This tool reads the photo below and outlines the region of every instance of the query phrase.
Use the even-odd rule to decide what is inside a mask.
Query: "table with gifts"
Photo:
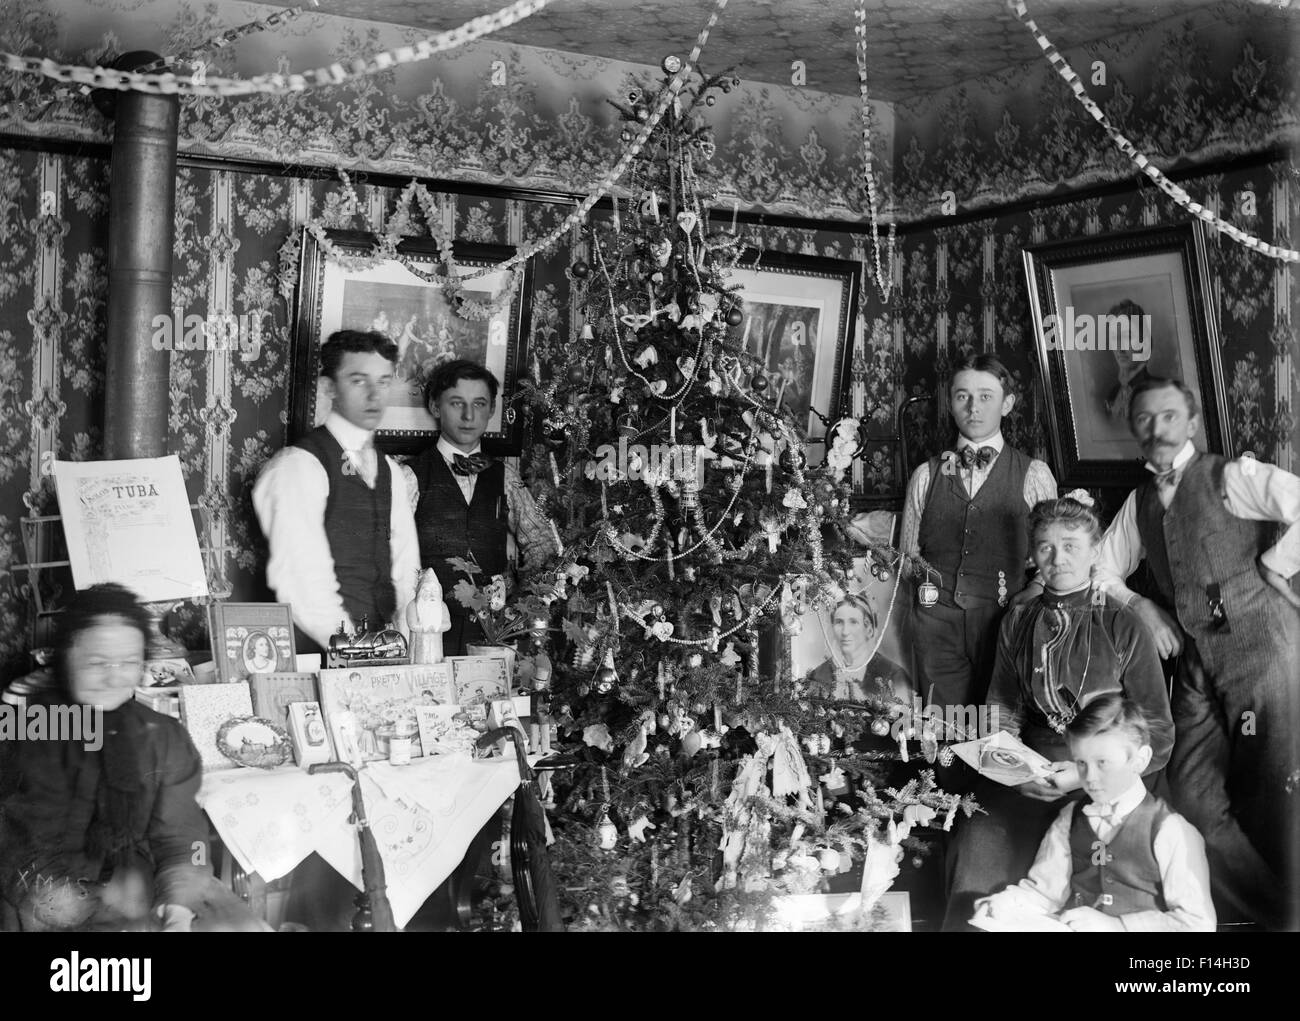
[[[366,814],[384,863],[388,895],[397,926],[404,927],[424,902],[457,868],[477,834],[520,785],[519,770],[515,758],[475,760],[462,753],[421,758],[397,767],[383,761],[370,762],[360,773]],[[363,889],[360,847],[356,827],[350,824],[352,780],[340,773],[309,774],[299,767],[287,766],[269,770],[243,768],[208,772],[197,797],[226,847],[245,871],[270,882],[287,874],[314,851],[359,889]]]

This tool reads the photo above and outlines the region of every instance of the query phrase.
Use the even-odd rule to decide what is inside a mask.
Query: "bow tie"
[[[489,467],[491,463],[490,459],[481,454],[463,455],[458,453],[454,455],[451,470],[456,474],[466,476],[476,475]]]
[[[962,448],[959,455],[962,466],[969,469],[976,465],[982,468],[986,467],[997,457],[997,452],[993,447],[985,445],[978,448],[967,446]]]
[[[1103,804],[1095,803],[1090,803],[1083,806],[1083,811],[1085,815],[1113,825],[1117,822],[1116,817],[1116,807],[1114,803]]]
[[[1154,480],[1157,487],[1161,489],[1175,487],[1178,481],[1179,471],[1172,467],[1164,471],[1158,471],[1153,473]]]

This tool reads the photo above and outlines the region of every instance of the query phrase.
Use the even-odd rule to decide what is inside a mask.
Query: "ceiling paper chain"
[[[1118,148],[1127,156],[1171,198],[1189,212],[1244,246],[1275,259],[1287,262],[1300,262],[1300,252],[1267,243],[1223,220],[1209,209],[1194,201],[1188,193],[1170,180],[1120,132],[1114,127],[1101,109],[1089,96],[1076,72],[1030,18],[1023,0],[1006,0],[1008,7],[1033,35],[1049,62],[1068,85],[1087,112],[1098,122]]]
[[[307,9],[300,6],[276,12],[263,20],[250,22],[228,30],[200,45],[176,55],[165,56],[144,66],[135,69],[135,73],[145,75],[163,72],[167,68],[178,63],[196,64],[196,58],[210,51],[224,48],[244,37],[270,29],[299,17]],[[198,73],[194,79],[201,82],[205,76]],[[311,0],[313,6],[319,6],[319,0]]]
[[[262,93],[283,94],[340,84],[350,79],[377,74],[399,65],[418,62],[484,37],[521,21],[547,6],[550,0],[519,0],[493,14],[476,18],[454,29],[431,36],[414,45],[380,52],[368,58],[356,58],[345,68],[342,63],[336,63],[299,74],[263,74],[248,78],[210,77],[199,79],[167,73],[157,75],[57,63],[49,58],[24,57],[8,52],[0,54],[0,61],[8,70],[44,76],[60,82],[72,82],[115,91],[136,91],[159,95],[186,94],[210,96],[238,96]]]
[[[879,232],[877,200],[873,169],[873,157],[870,122],[871,116],[867,78],[866,47],[866,13],[865,0],[857,0],[855,33],[857,37],[856,54],[862,109],[862,141],[865,183],[867,192],[871,232],[874,280],[884,303],[888,304],[893,287],[893,271],[896,236],[896,222],[889,223],[886,259],[882,268]],[[865,284],[866,262],[864,257],[863,274]]]
[[[642,125],[640,131],[612,168],[564,221],[548,234],[493,269],[508,269],[525,262],[536,254],[548,251],[576,226],[584,221],[591,210],[613,187],[623,176],[644,147],[670,105],[677,100],[678,95],[695,66],[713,28],[729,0],[716,0],[716,6],[697,38],[695,45],[683,65],[660,94],[648,118]],[[465,278],[472,279],[493,270],[482,270]]]

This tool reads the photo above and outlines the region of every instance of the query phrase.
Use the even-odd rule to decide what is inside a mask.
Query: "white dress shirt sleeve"
[[[901,548],[904,553],[913,557],[919,556],[919,531],[930,483],[930,467],[928,461],[915,470],[908,485],[905,501],[901,534]]]
[[[396,626],[404,635],[408,634],[405,612],[406,607],[414,597],[420,566],[420,556],[410,492],[414,487],[414,473],[408,468],[389,457],[392,491],[390,520],[391,524],[390,558],[392,579],[396,598],[394,617]]]
[[[1063,806],[1040,844],[1035,860],[1026,878],[996,894],[976,901],[976,911],[986,904],[995,914],[1018,912],[1053,915],[1064,909],[1070,898],[1072,871],[1072,860],[1070,848],[1070,830],[1076,803],[1071,802]]]
[[[1058,491],[1057,483],[1048,464],[1036,459],[1031,459],[1024,482],[1023,493],[1026,504],[1031,510],[1039,502],[1056,499]]]
[[[266,578],[278,601],[290,604],[293,620],[304,633],[324,647],[343,620],[355,627],[344,608],[324,527],[324,514],[328,491],[328,477],[317,459],[308,451],[292,447],[279,451],[263,468],[251,493],[255,512],[270,547]]]
[[[1230,513],[1241,519],[1280,522],[1287,527],[1278,542],[1260,557],[1265,566],[1288,578],[1300,570],[1300,477],[1270,464],[1247,459],[1229,461],[1224,468],[1225,505]]]
[[[1161,932],[1215,932],[1217,920],[1210,893],[1209,870],[1203,839],[1197,830],[1182,816],[1171,813],[1164,821],[1153,842],[1153,849],[1160,872],[1163,894],[1168,909],[1136,912],[1121,916],[1121,921],[1126,931]]]
[[[1129,494],[1102,539],[1099,549],[1098,559],[1093,571],[1093,578],[1096,585],[1127,606],[1136,598],[1136,594],[1126,586],[1126,580],[1137,569],[1146,553],[1138,529],[1136,515],[1136,490]]]

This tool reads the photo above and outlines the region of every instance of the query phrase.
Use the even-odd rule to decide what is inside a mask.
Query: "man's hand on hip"
[[[1159,656],[1163,659],[1168,659],[1180,652],[1182,647],[1181,629],[1178,623],[1165,611],[1151,600],[1140,596],[1130,605],[1152,636]]]
[[[1264,581],[1279,592],[1287,602],[1295,608],[1300,609],[1300,596],[1297,596],[1291,587],[1289,580],[1277,572],[1264,565],[1261,560],[1259,564],[1259,572]]]

